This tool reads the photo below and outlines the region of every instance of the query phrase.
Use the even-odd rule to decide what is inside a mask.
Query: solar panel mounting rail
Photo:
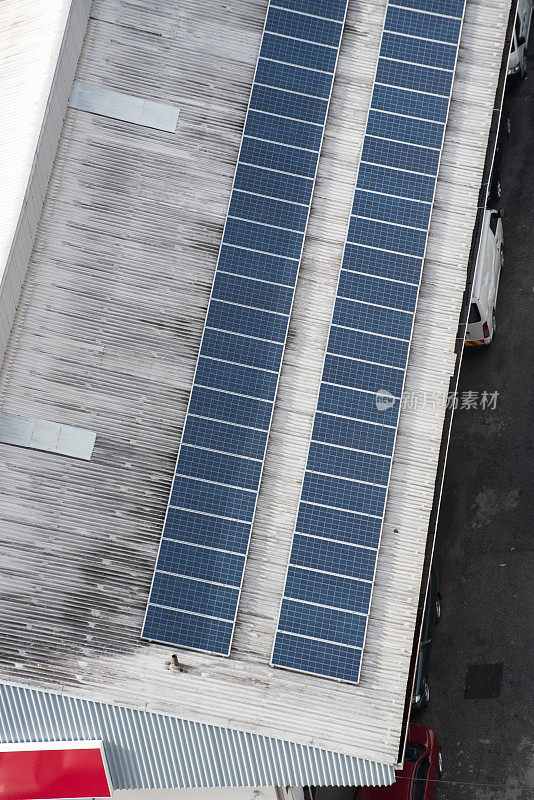
[[[328,342],[271,663],[280,667],[358,684],[366,633],[408,357],[463,20],[464,0],[396,0],[387,6],[373,91]]]
[[[141,635],[146,639],[221,655],[229,655],[250,537],[295,288],[348,0],[278,0],[269,3],[232,191],[158,556]]]

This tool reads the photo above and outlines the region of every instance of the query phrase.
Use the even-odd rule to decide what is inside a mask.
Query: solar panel
[[[222,655],[229,653],[289,319],[346,10],[347,0],[279,0],[269,4],[217,267],[142,634],[147,639]]]
[[[358,684],[364,645],[409,348],[462,23],[464,0],[395,0],[387,8],[375,80],[324,366],[271,664],[303,672]]]

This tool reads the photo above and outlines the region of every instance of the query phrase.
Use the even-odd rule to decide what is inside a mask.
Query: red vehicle
[[[355,800],[435,800],[437,793],[437,781],[442,773],[442,760],[440,744],[434,731],[425,725],[411,722],[408,729],[408,739],[406,747],[404,764],[402,770],[397,770],[395,783],[389,786],[381,787],[361,787],[356,790]]]

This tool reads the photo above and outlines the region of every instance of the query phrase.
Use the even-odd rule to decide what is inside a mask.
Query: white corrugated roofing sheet
[[[177,132],[171,135],[69,109],[8,361],[1,379],[3,410],[95,430],[98,435],[90,464],[1,445],[0,539],[2,580],[0,674],[6,681],[62,692],[95,702],[115,703],[314,749],[333,751],[390,767],[396,762],[444,408],[443,400],[454,365],[454,342],[508,12],[506,1],[468,2],[405,389],[431,393],[439,399],[402,412],[360,685],[352,686],[268,666],[336,282],[373,79],[385,2],[351,1],[343,42],[256,517],[232,654],[228,659],[177,650],[184,672],[171,669],[172,648],[141,642],[139,636],[229,194],[266,5],[265,0],[189,0],[146,9],[123,0],[101,0],[94,5],[77,80],[181,108]]]

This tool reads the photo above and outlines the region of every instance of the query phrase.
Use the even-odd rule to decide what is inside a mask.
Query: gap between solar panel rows
[[[464,0],[403,0],[388,5],[357,183],[327,349],[272,661],[273,665],[358,683],[374,576],[410,340],[455,65]],[[332,540],[318,552],[311,537],[321,537]],[[353,558],[354,546],[366,546],[365,557]],[[388,402],[376,402],[381,392]]]
[[[243,135],[243,139],[178,460],[143,632],[145,638],[226,655],[229,651],[286,334],[345,13],[347,0],[278,0],[269,7]]]

